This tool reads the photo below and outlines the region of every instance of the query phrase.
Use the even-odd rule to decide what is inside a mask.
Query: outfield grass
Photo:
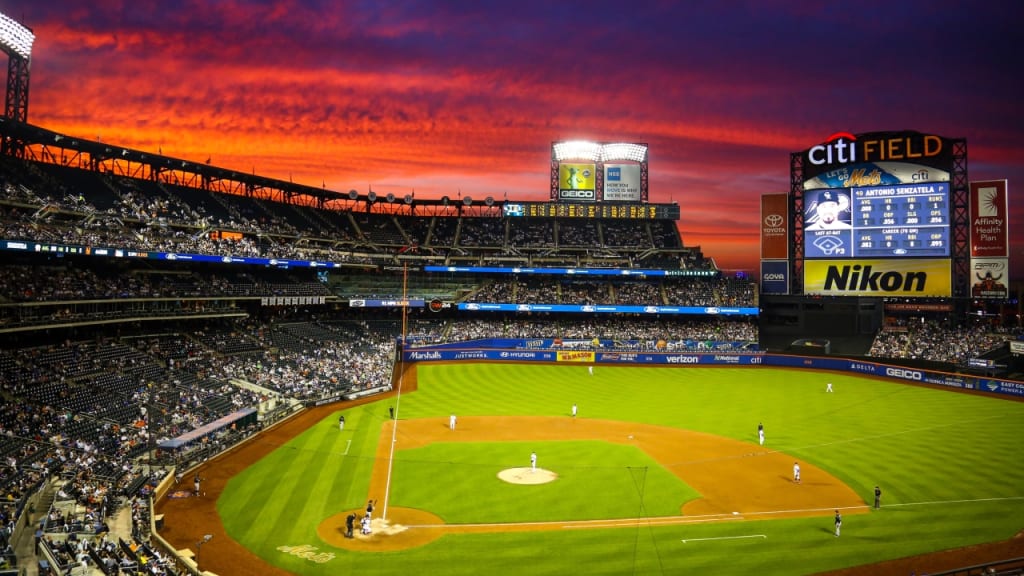
[[[452,411],[460,416],[515,415],[567,415],[573,402],[579,404],[579,417],[629,421],[695,430],[755,443],[757,422],[763,422],[769,446],[827,470],[869,500],[875,483],[883,488],[883,510],[845,517],[842,538],[831,538],[831,519],[786,519],[659,527],[640,522],[626,529],[447,535],[422,547],[396,552],[354,552],[334,548],[318,539],[315,527],[326,517],[364,505],[380,429],[395,398],[346,410],[346,431],[339,434],[334,414],[231,480],[217,504],[227,532],[269,562],[297,574],[571,574],[805,574],[1010,537],[1024,526],[1024,471],[1021,447],[1024,403],[825,372],[763,368],[659,368],[597,367],[592,377],[583,366],[472,364],[427,365],[418,368],[418,390],[397,400],[400,419],[438,418],[442,426]],[[441,443],[396,453],[390,505],[428,509],[451,523],[649,517],[677,514],[679,502],[695,497],[690,488],[633,447],[581,441],[544,443],[543,453],[576,460],[557,483],[531,487],[502,485],[493,479],[495,467],[523,464],[523,454],[538,447],[532,443]],[[336,557],[318,565],[277,551],[277,546],[310,544]],[[635,471],[646,470],[640,491]],[[836,392],[824,393],[830,380]]]

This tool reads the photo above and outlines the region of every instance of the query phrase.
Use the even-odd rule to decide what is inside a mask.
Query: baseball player
[[[454,413],[450,415],[449,422],[449,426],[450,430],[455,430],[456,426],[456,423],[457,419],[455,414]]]
[[[765,442],[765,435],[763,425],[764,424],[760,423],[758,425],[758,433],[759,443],[762,447],[763,446]]]
[[[798,484],[801,482],[800,473],[800,466],[798,462],[794,462],[793,469],[793,481]]]
[[[828,393],[832,393],[833,391],[832,383],[830,381],[828,384],[827,382],[826,392]]]
[[[834,518],[835,532],[835,536],[838,537],[840,536],[840,533],[842,521],[841,515],[838,509],[836,509]]]
[[[340,415],[339,418],[339,431],[343,431],[345,424],[345,419],[344,415]]]
[[[876,485],[874,488],[874,508],[879,510],[880,506],[880,502],[881,492],[880,487]]]
[[[536,472],[537,458],[536,452],[532,452],[530,457],[531,467],[531,472]]]
[[[578,409],[577,404],[573,403],[571,410],[571,414],[574,419],[577,415]]]
[[[593,376],[594,372],[594,369],[592,365],[590,366],[588,366],[589,375],[592,376]]]

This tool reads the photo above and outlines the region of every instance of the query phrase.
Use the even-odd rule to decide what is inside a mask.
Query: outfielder
[[[834,518],[835,532],[835,536],[838,537],[840,536],[840,533],[842,521],[841,515],[838,509],[836,509]]]

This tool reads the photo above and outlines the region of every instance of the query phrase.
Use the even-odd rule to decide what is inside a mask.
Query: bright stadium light
[[[639,162],[644,162],[647,158],[647,146],[639,144],[627,143],[611,143],[603,145],[601,161],[625,160]]]
[[[35,37],[33,33],[27,28],[4,14],[0,13],[0,45],[5,51],[16,54],[25,59],[29,59],[31,54],[31,50]]]
[[[555,161],[570,160],[610,161],[623,160],[641,162],[647,161],[647,146],[642,144],[628,143],[609,143],[605,144],[587,141],[567,141],[555,143],[553,147],[553,152]]]
[[[568,159],[597,161],[600,157],[601,145],[595,142],[583,141],[568,141],[554,144],[554,151],[555,159],[559,161]]]

